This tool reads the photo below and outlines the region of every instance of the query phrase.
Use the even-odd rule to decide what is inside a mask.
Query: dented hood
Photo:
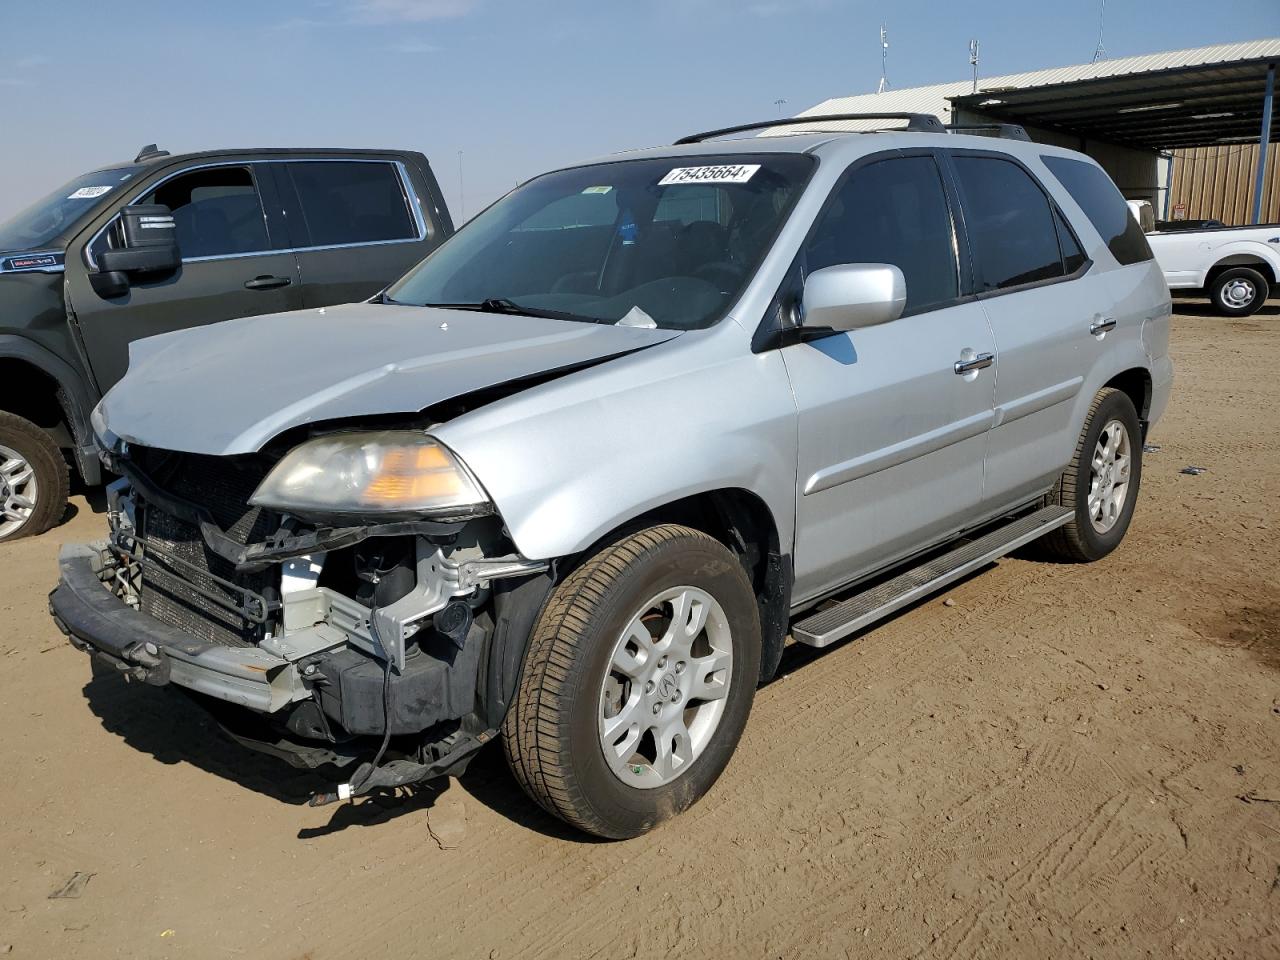
[[[585,365],[672,339],[679,332],[476,312],[362,303],[235,320],[156,336],[131,343],[129,370],[103,399],[95,417],[96,425],[133,444],[185,452],[224,455],[254,452],[283,431],[302,424],[361,416],[411,413],[470,392],[562,369]]]

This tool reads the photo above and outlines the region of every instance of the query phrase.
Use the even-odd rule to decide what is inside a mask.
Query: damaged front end
[[[260,495],[288,455],[209,456],[118,445],[111,466],[125,478],[109,487],[109,538],[91,545],[63,548],[60,583],[50,596],[51,613],[75,646],[108,661],[128,679],[183,688],[208,706],[235,740],[303,767],[358,765],[337,793],[342,797],[458,771],[500,723],[523,648],[507,650],[513,637],[521,645],[545,590],[547,564],[518,555],[491,509],[425,518],[392,509],[375,516],[310,511],[309,519],[265,503]],[[327,474],[334,484],[347,475]]]

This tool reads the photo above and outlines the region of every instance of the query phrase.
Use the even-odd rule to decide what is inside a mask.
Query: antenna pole
[[[880,28],[880,38],[882,62],[882,70],[877,93],[882,93],[890,86],[887,77],[887,52],[889,45],[887,38],[887,31],[886,26],[882,24]]]
[[[1105,10],[1106,6],[1106,0],[1100,0],[1099,22],[1097,43],[1095,49],[1091,62],[1095,63],[1101,59],[1106,59],[1106,50],[1104,44]]]
[[[463,175],[463,151],[459,149],[457,153],[458,159],[459,204],[459,213],[460,221],[465,221],[465,197]]]
[[[783,107],[789,102],[784,98],[779,98],[774,101],[774,105],[777,110],[778,116],[783,116]]]
[[[969,59],[972,69],[973,81],[972,92],[976,93],[978,89],[979,42],[976,38],[969,41]]]

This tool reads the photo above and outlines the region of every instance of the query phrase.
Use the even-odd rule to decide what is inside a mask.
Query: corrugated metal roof
[[[993,92],[1001,88],[1027,89],[1196,67],[1280,58],[1280,37],[1164,52],[978,79],[978,92]],[[951,110],[949,98],[968,96],[973,92],[971,79],[956,82],[834,98],[803,112],[800,116],[820,116],[824,114],[899,111],[931,113],[948,122]],[[867,130],[883,127],[884,121],[834,121],[822,125],[822,129]]]

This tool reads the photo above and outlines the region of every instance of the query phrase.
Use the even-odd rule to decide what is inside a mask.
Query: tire
[[[502,737],[509,765],[524,791],[551,814],[588,833],[614,840],[638,836],[692,805],[717,781],[745,728],[758,678],[761,635],[755,596],[742,565],[718,540],[688,527],[662,524],[630,535],[591,556],[554,589],[533,629],[518,690],[504,722]],[[680,634],[676,629],[678,609],[690,610],[689,626],[705,616],[705,626]],[[657,748],[676,717],[682,723],[664,751]],[[624,680],[619,663],[635,671],[636,681]],[[605,734],[611,720],[622,733]],[[697,638],[681,653],[686,635]],[[606,760],[606,748],[613,751],[614,766]],[[724,650],[730,650],[731,660],[725,667]]]
[[[69,470],[59,448],[48,433],[28,420],[0,410],[0,543],[42,533],[57,523],[64,513],[69,492]]]
[[[1207,291],[1216,311],[1226,316],[1241,317],[1253,314],[1261,308],[1270,294],[1270,282],[1257,270],[1247,267],[1233,267],[1220,272],[1210,283]]]
[[[1049,558],[1069,562],[1092,562],[1100,559],[1114,550],[1122,541],[1130,523],[1140,487],[1142,460],[1142,435],[1137,413],[1129,396],[1120,390],[1105,387],[1095,397],[1089,409],[1072,461],[1048,499],[1048,503],[1074,508],[1074,515],[1068,523],[1041,538],[1039,552]],[[1107,506],[1115,501],[1102,498],[1104,516],[1101,525],[1095,521],[1095,510],[1091,502],[1096,471],[1094,461],[1104,429],[1110,440],[1112,424],[1119,424],[1125,432],[1127,473],[1121,470],[1118,456],[1109,476],[1118,477],[1122,474],[1126,477],[1123,501],[1116,510]],[[1105,488],[1107,474],[1104,469],[1101,482]]]

